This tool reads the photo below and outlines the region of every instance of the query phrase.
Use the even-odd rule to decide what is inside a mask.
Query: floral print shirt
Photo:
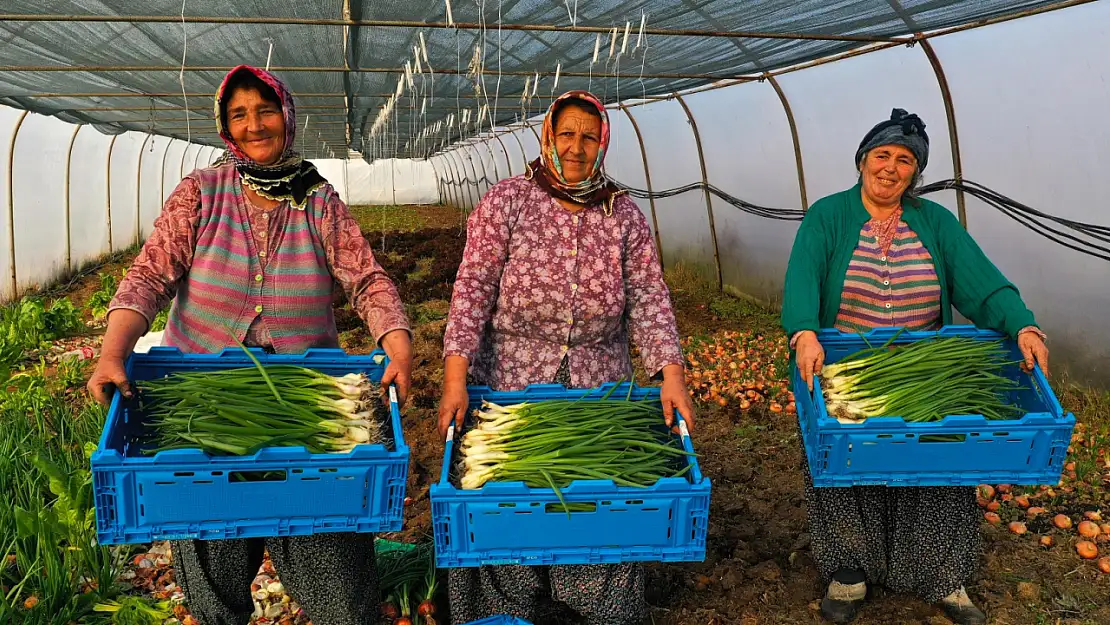
[[[519,175],[495,184],[484,196],[468,219],[467,241],[455,284],[445,337],[444,355],[467,357],[474,380],[500,390],[519,390],[530,384],[551,382],[565,356],[568,360],[572,386],[581,388],[632,377],[629,338],[638,346],[647,372],[654,377],[665,365],[683,363],[673,310],[647,223],[638,207],[626,194],[615,199],[611,216],[598,204],[572,214],[535,183]]]
[[[122,281],[108,311],[123,308],[139,312],[150,322],[174,297],[178,283],[186,276],[192,264],[200,213],[200,188],[195,180],[186,177],[168,197],[149,237]],[[411,330],[395,286],[376,260],[355,219],[341,200],[334,196],[334,200],[327,205],[319,229],[331,273],[377,342],[388,332],[398,329]],[[289,203],[285,202],[273,209],[264,209],[253,204],[244,196],[250,228],[263,270],[285,226]],[[266,348],[273,347],[264,314],[260,316],[250,325],[245,344]]]

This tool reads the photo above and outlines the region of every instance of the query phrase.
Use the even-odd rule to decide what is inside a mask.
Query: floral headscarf
[[[542,131],[540,156],[530,164],[525,178],[533,179],[550,194],[557,198],[587,205],[605,203],[607,214],[611,214],[613,199],[622,193],[604,174],[602,166],[610,138],[610,127],[605,105],[595,96],[587,91],[575,90],[563,94],[551,104],[545,118]],[[564,176],[555,143],[554,114],[562,104],[571,99],[577,100],[588,104],[597,110],[601,118],[601,133],[599,151],[590,176],[579,183],[569,183]]]
[[[293,207],[303,210],[309,195],[327,182],[311,162],[305,161],[295,149],[296,117],[293,96],[282,81],[268,71],[241,64],[228,72],[216,93],[215,100],[215,115],[219,134],[227,147],[227,152],[216,163],[232,161],[246,185],[261,196],[276,201],[288,200]],[[221,111],[223,100],[231,95],[225,91],[229,82],[239,71],[248,71],[274,90],[280,100],[285,124],[285,139],[282,155],[276,163],[266,166],[259,164],[246,155],[233,139]]]

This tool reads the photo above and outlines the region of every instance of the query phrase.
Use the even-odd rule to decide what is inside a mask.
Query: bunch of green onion
[[[871,417],[896,416],[912,422],[937,421],[948,415],[982,415],[990,419],[1006,419],[1020,416],[1024,411],[1006,402],[1006,393],[1020,387],[1019,383],[1003,376],[1004,369],[1015,364],[1000,341],[982,341],[961,337],[949,337],[917,342],[891,348],[889,344],[863,350],[821,370],[822,384],[829,413],[845,421],[858,421]]]
[[[376,388],[365,375],[357,373],[336,377],[295,365],[273,365],[264,367],[255,360],[256,366],[204,372],[178,372],[163,378],[138,383],[142,411],[154,435],[155,445],[148,453],[179,448],[199,448],[213,455],[249,455],[265,447],[282,446],[303,446],[312,453],[341,453],[349,451],[357,445],[379,443],[382,438],[381,425],[375,416]]]
[[[681,446],[678,438],[667,433],[659,400],[609,400],[607,396],[599,400],[555,400],[504,406],[484,401],[481,409],[474,412],[477,422],[463,437],[461,443],[461,487],[474,490],[491,481],[522,481],[530,487],[551,487],[564,505],[559,489],[576,480],[611,480],[618,485],[640,487],[651,485],[661,478],[683,475],[689,467],[684,457],[689,455]]]

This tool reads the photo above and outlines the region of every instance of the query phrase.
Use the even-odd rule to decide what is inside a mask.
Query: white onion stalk
[[[245,455],[269,446],[303,446],[313,453],[343,453],[359,445],[380,443],[383,434],[375,413],[378,390],[366,375],[357,372],[335,377],[291,364],[263,367],[255,361],[257,366],[206,372],[181,372],[164,378],[139,383],[144,411],[150,424],[157,430],[157,443],[152,452],[176,448],[200,448],[211,454]]]

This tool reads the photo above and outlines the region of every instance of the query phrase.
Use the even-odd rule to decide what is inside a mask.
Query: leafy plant
[[[0,380],[7,379],[11,366],[23,359],[27,351],[40,348],[45,342],[74,334],[85,327],[75,307],[68,298],[58,299],[48,309],[41,299],[36,297],[25,297],[18,302],[0,309]]]
[[[109,601],[96,604],[93,609],[98,612],[104,612],[111,613],[111,624],[116,625],[159,625],[173,614],[171,602],[167,601],[156,602],[137,596],[126,596],[117,601]]]
[[[164,330],[168,321],[169,307],[159,312],[152,323],[150,329],[151,332],[156,332]]]
[[[11,377],[0,403],[0,488],[7,500],[0,510],[0,623],[16,625],[86,623],[104,622],[110,617],[95,615],[92,605],[118,596],[115,580],[127,559],[127,549],[100,547],[96,542],[91,476],[87,461],[104,421],[104,411],[97,403],[63,393],[67,381],[45,376],[45,366],[41,364]],[[72,371],[62,377],[73,377]]]
[[[73,335],[87,329],[81,318],[80,312],[69,298],[62,298],[55,301],[45,313],[46,339],[51,340]]]
[[[105,316],[109,305],[114,296],[119,284],[119,279],[114,274],[102,272],[98,274],[100,281],[100,286],[97,290],[93,292],[88,301],[86,307],[95,319],[99,319]],[[125,276],[128,270],[124,269],[120,276]]]

